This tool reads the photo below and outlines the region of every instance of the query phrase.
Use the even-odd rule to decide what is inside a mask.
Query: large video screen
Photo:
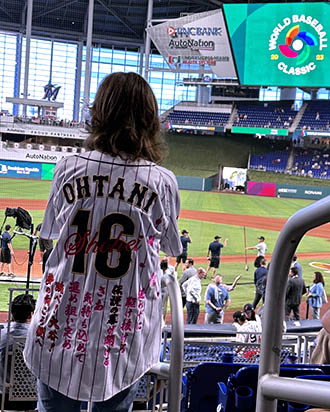
[[[330,45],[328,39],[330,35],[330,3],[288,3],[251,4],[225,4],[224,9],[228,30],[231,41],[240,82],[243,85],[315,87],[326,87],[330,86],[329,70],[330,66]]]

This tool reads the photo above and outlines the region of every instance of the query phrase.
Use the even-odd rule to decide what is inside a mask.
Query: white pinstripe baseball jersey
[[[179,195],[175,177],[171,172],[153,163],[143,160],[134,162],[124,161],[96,151],[64,158],[56,167],[53,181],[40,236],[47,239],[58,239],[47,263],[41,286],[36,309],[29,331],[24,353],[27,365],[40,380],[54,389],[71,398],[82,400],[102,401],[111,397],[136,381],[153,365],[158,362],[161,337],[161,309],[159,249],[174,257],[181,253],[181,244],[178,233]]]

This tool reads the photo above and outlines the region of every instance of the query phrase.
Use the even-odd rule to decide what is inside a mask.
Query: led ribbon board
[[[240,83],[246,85],[308,87],[330,87],[329,67],[330,61],[328,36],[330,32],[330,3],[312,3],[244,4],[225,4],[223,7],[239,77]]]

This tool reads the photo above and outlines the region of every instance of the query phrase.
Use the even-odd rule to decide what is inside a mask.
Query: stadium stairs
[[[292,124],[288,129],[289,133],[293,133],[295,131],[299,124],[303,116],[308,105],[308,103],[306,102],[304,102],[296,116]]]
[[[225,129],[230,129],[232,128],[235,121],[237,117],[237,107],[238,106],[234,105],[230,116],[228,121],[225,127]]]
[[[285,170],[285,173],[290,173],[288,172],[292,169],[294,161],[295,155],[294,148],[292,147],[288,158],[287,163]]]

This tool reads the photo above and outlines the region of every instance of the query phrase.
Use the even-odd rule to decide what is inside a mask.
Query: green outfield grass
[[[211,211],[247,215],[266,216],[288,218],[298,210],[312,203],[312,201],[293,199],[284,199],[220,193],[188,191],[184,190],[181,194],[181,208],[190,210]],[[189,249],[190,256],[202,256],[206,255],[208,245],[216,234],[229,239],[228,245],[224,252],[229,255],[244,254],[243,241],[243,231],[241,226],[235,226],[183,219],[179,218],[179,225],[180,231],[184,228],[190,231],[193,242]],[[25,197],[29,193],[23,185],[28,184],[31,199],[35,193],[35,199],[47,199],[49,192],[50,182],[36,181],[31,182],[26,180],[15,181],[16,185],[6,183],[7,189],[6,193],[9,198],[24,193]],[[247,228],[247,245],[254,245],[258,236],[262,234],[266,237],[269,254],[273,250],[279,232],[269,231],[265,227],[259,229]],[[297,249],[302,252],[327,251],[329,247],[326,239],[305,237]],[[13,242],[15,249],[28,249],[28,239],[22,236],[16,236]],[[44,210],[29,210],[35,226],[43,220]],[[13,226],[16,221],[12,218],[8,218],[7,222]],[[4,215],[4,210],[0,210],[0,217]],[[18,192],[17,185],[21,188]]]
[[[20,179],[0,178],[0,188],[1,198],[29,199],[47,200],[49,193],[51,185],[51,181]]]
[[[231,284],[238,274],[242,274],[243,275],[236,289],[230,293],[231,300],[232,302],[229,308],[230,311],[234,311],[242,308],[245,303],[252,303],[254,296],[254,285],[252,284],[254,271],[253,263],[249,263],[249,270],[245,271],[245,263],[239,263],[221,263],[219,271],[223,276],[224,283]],[[9,286],[8,284],[0,283],[0,311],[8,311],[9,293],[8,288],[21,288],[23,285],[13,282]],[[313,273],[316,269],[309,266],[310,260],[299,260],[303,268],[303,274],[306,285],[312,285]],[[324,273],[325,283],[326,283],[325,288],[328,294],[330,294],[330,274]],[[210,272],[207,279],[204,279],[202,283],[203,288],[202,295],[203,297],[207,286],[211,281],[210,277],[212,273]],[[201,311],[205,310],[204,298],[201,303]],[[178,278],[181,278],[181,265],[178,272]],[[207,264],[197,265],[195,266],[207,268]],[[302,300],[306,300],[305,296]]]
[[[188,230],[192,240],[188,250],[190,256],[206,256],[209,243],[214,240],[214,235],[220,235],[223,240],[228,237],[228,242],[227,247],[222,250],[223,255],[244,255],[244,241],[243,228],[240,226],[227,225],[201,221],[196,221],[185,219],[179,219],[179,224],[180,230],[184,229]],[[246,228],[247,245],[252,246],[256,245],[258,236],[263,235],[266,239],[266,243],[268,247],[267,253],[272,253],[279,234],[279,232],[267,230],[267,228],[262,229]],[[300,243],[297,250],[299,252],[311,252],[315,251],[324,252],[329,251],[330,247],[328,240],[316,237],[305,236]],[[246,253],[254,256],[257,251],[251,250]]]
[[[313,203],[307,200],[260,197],[243,195],[188,191],[183,190],[181,194],[181,209],[209,211],[246,215],[265,216],[287,218],[300,209]],[[243,230],[241,226],[228,225],[184,219],[179,218],[179,230],[188,229],[193,241],[189,248],[189,256],[206,256],[208,245],[213,239],[216,234],[229,239],[227,247],[222,251],[223,255],[242,255],[244,251]],[[243,273],[242,283],[251,283],[239,285],[231,294],[232,303],[229,310],[239,310],[246,302],[252,302],[254,296],[253,275],[254,271],[253,262],[249,263],[249,270],[245,271],[245,263],[222,263],[219,271],[223,274],[225,283],[230,284],[239,273]],[[50,182],[6,179],[0,179],[1,197],[6,198],[37,199],[47,200],[50,188]],[[265,229],[246,228],[248,245],[256,245],[258,235],[265,235],[268,246],[268,253],[272,252],[279,233]],[[297,252],[329,251],[329,245],[327,239],[305,236],[299,246]],[[8,284],[0,284],[0,310],[4,311],[8,310]],[[306,283],[311,285],[314,269],[309,266],[310,260],[302,261]],[[16,236],[13,241],[14,249],[28,249],[28,239],[22,236]],[[32,210],[28,209],[35,225],[41,222],[44,214],[44,210]],[[326,290],[330,292],[330,276],[325,273],[326,285]],[[203,295],[207,284],[211,282],[209,273],[209,278],[203,281]],[[14,225],[15,221],[13,218],[8,218],[7,223]],[[4,215],[4,210],[0,210],[0,220]],[[248,251],[249,255],[254,256],[255,251]],[[181,277],[181,266],[177,276]],[[207,267],[207,259],[202,266]],[[200,309],[204,311],[204,302]]]
[[[299,199],[291,199],[266,197],[224,193],[202,192],[183,190],[180,191],[181,201],[181,208],[190,210],[209,211],[246,215],[263,216],[287,218],[300,209],[307,206],[314,201]]]

